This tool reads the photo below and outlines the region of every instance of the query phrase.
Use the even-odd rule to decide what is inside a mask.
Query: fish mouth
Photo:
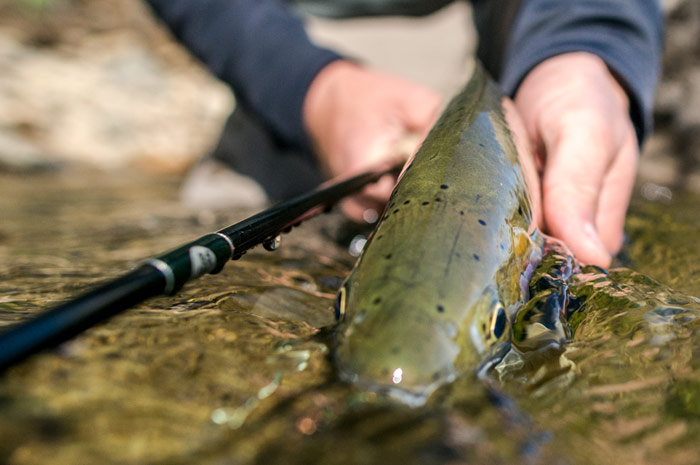
[[[391,316],[390,324],[367,324],[373,321],[364,321],[360,323],[348,321],[342,333],[336,333],[333,362],[339,379],[378,393],[383,393],[408,405],[421,405],[437,388],[454,380],[457,374],[455,364],[461,351],[460,345],[452,332],[452,327],[432,320],[421,314],[415,319],[417,312],[402,313],[396,312],[384,312],[382,317]],[[405,325],[407,318],[411,325]]]
[[[422,407],[436,390],[455,381],[459,374],[452,370],[443,377],[427,384],[400,385],[400,383],[390,384],[368,377],[364,377],[357,373],[338,366],[337,373],[340,380],[387,397],[410,407]],[[480,361],[474,371],[477,378],[483,378],[501,361],[510,350],[511,346],[510,341],[501,341],[491,347],[481,355]],[[395,381],[397,375],[393,374]]]
[[[459,370],[451,361],[436,371],[434,376],[413,378],[410,368],[403,370],[399,364],[392,365],[393,371],[387,370],[380,375],[378,373],[365,370],[344,359],[342,354],[336,351],[334,358],[337,376],[340,380],[386,397],[412,407],[418,407],[424,405],[432,394],[443,386],[451,384],[459,377],[466,376],[473,372],[478,379],[488,374],[505,356],[511,348],[510,338],[506,340],[497,342],[478,355],[474,354],[476,366],[472,365],[473,369]]]
[[[338,369],[338,376],[340,380],[369,391],[382,395],[406,405],[410,407],[420,407],[424,405],[433,392],[442,386],[450,383],[456,379],[456,375],[452,373],[448,375],[443,379],[437,380],[428,384],[405,386],[397,384],[392,385],[380,382],[374,379],[366,378],[347,370]]]

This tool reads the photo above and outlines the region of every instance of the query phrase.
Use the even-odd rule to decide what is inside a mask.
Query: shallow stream
[[[700,308],[700,286],[700,197],[651,189],[635,197],[627,225],[629,240],[620,262],[627,267],[606,274],[591,268],[576,276],[570,287],[581,307],[569,317],[572,341],[512,350],[486,384],[468,376],[435,393],[424,408],[404,407],[336,381],[329,356],[335,292],[355,260],[333,241],[341,223],[335,214],[314,219],[284,237],[281,249],[273,253],[255,249],[217,274],[202,277],[174,296],[150,300],[50,352],[40,354],[8,371],[0,380],[0,463],[17,464],[185,464],[458,464],[462,463],[667,464],[700,463]],[[254,212],[186,211],[177,202],[177,182],[128,175],[64,172],[32,176],[1,176],[0,182],[0,325],[11,325],[127,270],[146,258],[244,218]]]

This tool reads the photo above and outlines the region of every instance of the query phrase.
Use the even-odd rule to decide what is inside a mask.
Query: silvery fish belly
[[[541,257],[542,238],[531,226],[531,211],[523,173],[501,106],[501,94],[482,69],[478,67],[465,89],[453,99],[399,180],[382,219],[353,270],[339,292],[335,308],[338,321],[335,358],[340,378],[377,391],[385,391],[409,404],[420,404],[438,387],[465,373],[484,370],[498,361],[509,348],[511,317],[527,297],[527,279]]]

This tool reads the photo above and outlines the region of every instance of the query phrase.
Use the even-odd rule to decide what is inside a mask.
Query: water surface
[[[606,274],[587,268],[569,284],[580,308],[569,317],[571,341],[512,352],[485,383],[469,376],[436,393],[424,408],[408,408],[336,381],[330,360],[334,294],[355,260],[329,238],[338,230],[339,216],[318,217],[285,237],[280,251],[254,250],[216,275],[201,278],[174,296],[153,299],[57,348],[14,367],[0,381],[0,462],[12,464],[139,463],[334,464],[587,463],[695,463],[700,455],[700,387],[698,302],[689,296],[700,295],[699,197],[676,194],[672,200],[636,198],[627,224],[629,243],[622,257],[623,268]],[[66,172],[28,177],[1,177],[0,195],[0,326],[15,323],[138,264],[140,260],[242,219],[252,212],[186,211],[177,203],[177,181],[124,175]]]

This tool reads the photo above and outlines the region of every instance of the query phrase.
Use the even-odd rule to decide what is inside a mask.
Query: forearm
[[[217,76],[234,90],[238,103],[246,107],[279,137],[289,144],[304,146],[308,143],[302,116],[303,102],[310,84],[318,72],[326,65],[339,57],[335,53],[315,46],[309,40],[300,21],[283,2],[275,0],[147,0],[155,12],[169,27],[175,36]]]

